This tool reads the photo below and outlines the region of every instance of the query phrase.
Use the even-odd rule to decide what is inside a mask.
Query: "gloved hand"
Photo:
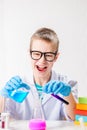
[[[23,82],[22,81],[20,77],[19,76],[15,76],[13,77],[12,77],[0,91],[0,94],[5,97],[11,98],[18,102],[22,102],[25,97],[26,97],[29,92],[30,88],[28,85]],[[25,91],[22,90],[23,89],[25,89]],[[21,90],[20,89],[21,87]],[[29,91],[26,91],[27,90]]]
[[[61,82],[52,80],[50,81],[46,84],[43,86],[43,91],[48,94],[48,93],[57,95],[59,93],[63,95],[64,96],[68,96],[70,94],[71,90],[71,86],[68,84]]]

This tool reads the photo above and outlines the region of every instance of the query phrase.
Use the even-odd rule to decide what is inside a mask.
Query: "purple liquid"
[[[59,96],[57,95],[51,94],[52,96],[58,99],[64,103],[68,105],[70,103],[68,102]]]

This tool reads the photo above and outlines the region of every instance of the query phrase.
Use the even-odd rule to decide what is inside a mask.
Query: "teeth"
[[[42,67],[38,66],[36,67],[42,69],[46,68],[47,67]]]

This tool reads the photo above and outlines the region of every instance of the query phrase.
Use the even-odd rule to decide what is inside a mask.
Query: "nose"
[[[42,62],[45,61],[47,60],[45,60],[45,56],[46,55],[42,54],[41,58],[38,60]]]

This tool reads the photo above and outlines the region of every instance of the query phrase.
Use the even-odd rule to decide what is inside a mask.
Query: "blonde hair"
[[[45,28],[41,28],[36,31],[31,37],[30,42],[30,50],[32,46],[32,44],[34,39],[41,39],[52,43],[56,43],[55,44],[57,48],[57,52],[59,48],[59,40],[57,35],[54,30],[50,29],[51,28],[47,28],[43,27]]]

